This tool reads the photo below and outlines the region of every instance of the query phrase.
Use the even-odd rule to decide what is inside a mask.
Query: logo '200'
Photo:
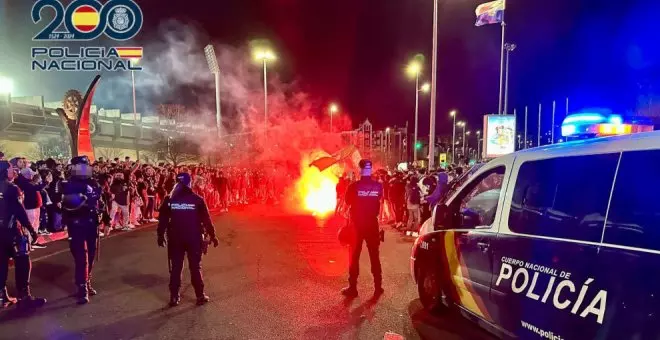
[[[32,39],[38,41],[51,40],[68,41],[78,41],[93,40],[104,34],[112,39],[121,41],[133,38],[141,29],[143,22],[143,17],[141,9],[134,0],[110,0],[103,4],[97,0],[73,0],[66,8],[59,0],[39,0],[32,6],[32,19],[35,24],[42,20],[42,9],[51,8],[55,11],[55,15],[48,25]],[[64,22],[65,31],[55,31]]]

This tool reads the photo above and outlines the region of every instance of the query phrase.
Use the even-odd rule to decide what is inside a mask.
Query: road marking
[[[142,227],[126,232],[118,232],[112,233],[108,236],[101,238],[101,242],[105,242],[105,240],[119,236],[123,235],[127,235],[133,232],[145,229],[154,226],[156,226],[155,222],[154,224],[146,225]],[[50,254],[30,259],[32,263],[37,262],[58,255],[71,251],[68,249],[63,249],[58,251],[57,251]],[[68,240],[68,238],[64,238],[61,240]]]

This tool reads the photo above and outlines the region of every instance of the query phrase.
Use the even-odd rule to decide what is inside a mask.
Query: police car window
[[[479,222],[474,226],[485,226],[492,225],[495,217],[505,171],[505,167],[502,166],[491,170],[481,176],[469,185],[467,193],[460,198],[460,212],[471,212],[479,216]]]
[[[514,232],[577,240],[599,242],[602,235],[602,230],[619,154],[603,154],[597,155],[567,157],[525,162],[520,168],[514,189],[509,219],[509,228]]]
[[[449,187],[446,193],[441,200],[440,203],[444,203],[452,196],[453,196],[456,191],[479,170],[482,166],[487,163],[480,163],[476,164],[466,172],[458,178],[454,178],[449,184]]]
[[[604,238],[605,243],[657,250],[660,250],[660,200],[658,196],[660,189],[660,149],[651,151],[640,151],[623,153],[610,205]]]

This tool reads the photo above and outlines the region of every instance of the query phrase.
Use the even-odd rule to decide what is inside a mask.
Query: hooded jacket
[[[442,172],[437,175],[438,181],[437,186],[432,194],[427,197],[427,201],[431,210],[441,200],[447,191],[449,179],[447,172]]]

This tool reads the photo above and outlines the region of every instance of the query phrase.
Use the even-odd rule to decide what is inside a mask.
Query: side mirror
[[[473,210],[469,209],[463,209],[460,214],[460,229],[473,229],[481,224],[481,218],[480,214]]]
[[[433,215],[434,219],[433,223],[435,231],[436,230],[437,230],[445,228],[449,228],[448,222],[448,218],[449,208],[444,204],[438,204],[435,208],[435,212]]]

